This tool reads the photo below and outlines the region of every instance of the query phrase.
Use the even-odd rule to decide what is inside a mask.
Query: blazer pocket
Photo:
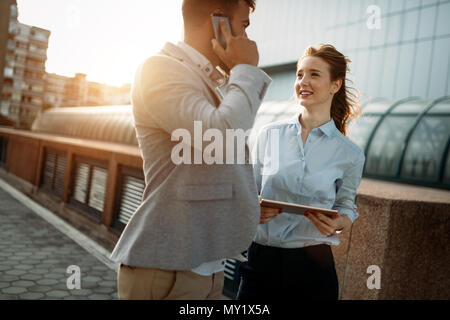
[[[231,182],[230,184],[210,185],[189,185],[179,186],[177,189],[177,200],[194,201],[206,201],[210,200],[231,199],[233,195],[233,190]]]

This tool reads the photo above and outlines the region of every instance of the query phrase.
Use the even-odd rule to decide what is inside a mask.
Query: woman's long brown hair
[[[344,136],[347,132],[347,121],[356,118],[362,113],[359,100],[359,92],[355,89],[347,85],[347,82],[351,82],[351,80],[347,79],[347,72],[351,72],[348,66],[351,61],[338,51],[336,50],[334,46],[327,44],[322,44],[316,47],[308,47],[303,55],[299,60],[297,64],[297,70],[303,58],[310,56],[322,58],[329,66],[331,81],[342,79],[342,85],[339,91],[333,97],[331,108],[331,116],[334,121],[337,128]]]

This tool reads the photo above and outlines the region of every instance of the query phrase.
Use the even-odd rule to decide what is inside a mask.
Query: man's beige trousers
[[[190,271],[163,270],[159,269],[135,267],[120,264],[118,271],[118,296],[120,300],[221,300],[224,281],[224,272],[219,272],[209,276],[202,276]]]

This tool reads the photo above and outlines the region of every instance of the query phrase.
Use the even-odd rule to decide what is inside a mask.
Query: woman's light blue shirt
[[[259,192],[262,198],[337,210],[342,215],[348,216],[353,223],[358,216],[355,203],[356,192],[360,183],[365,159],[364,152],[337,129],[333,120],[311,130],[304,146],[301,137],[301,126],[298,113],[294,118],[269,124],[261,129],[252,153],[252,159],[255,176]],[[339,245],[339,240],[336,235],[330,236],[322,235],[309,219],[301,215],[287,213],[283,212],[265,224],[259,224],[254,241],[260,244],[284,248],[297,248],[320,244]]]

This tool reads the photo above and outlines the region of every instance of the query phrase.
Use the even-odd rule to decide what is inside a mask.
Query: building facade
[[[52,73],[46,73],[44,77],[45,82],[44,105],[44,109],[55,108],[63,106],[65,94],[65,85],[67,77],[59,75]]]
[[[130,95],[131,85],[125,84],[121,88],[95,82],[86,81],[86,74],[77,73],[74,77],[67,77],[55,74],[45,73],[45,92],[44,97],[45,105],[43,109],[63,107],[88,106],[124,105],[130,103]]]
[[[38,112],[42,109],[44,102],[44,86],[45,64],[47,57],[48,40],[50,35],[50,31],[18,22],[17,5],[13,4],[9,8],[9,22],[8,35],[3,73],[1,108],[0,108],[2,115],[7,116],[16,122],[16,126],[20,128],[29,128]]]
[[[0,2],[0,100],[1,102],[1,97],[3,82],[3,72],[5,65],[5,55],[6,55],[8,39],[11,37],[9,33],[9,24],[10,18],[11,6],[16,5],[16,0],[4,0]]]
[[[412,96],[436,98],[450,94],[449,62],[450,58],[450,0],[297,0],[259,0],[251,21],[249,36],[257,42],[260,53],[260,65],[267,70],[274,81],[266,97],[266,101],[284,101],[292,98],[296,67],[296,63],[308,46],[323,43],[332,44],[352,61],[350,68],[352,72],[350,79],[354,81],[353,86],[361,92],[363,101],[380,97],[391,99],[400,99]]]
[[[87,99],[87,85],[86,74],[76,73],[74,78],[66,78],[65,86],[65,90],[63,104],[66,106],[79,106],[83,105]]]
[[[87,81],[86,74],[76,73],[74,77],[69,77],[47,73],[45,67],[50,31],[18,22],[18,8],[15,0],[2,1],[0,5],[1,10],[0,15],[1,19],[0,26],[0,68],[1,72],[0,85],[0,114],[5,120],[1,123],[15,123],[15,127],[23,129],[30,129],[33,122],[39,112],[49,108],[59,107],[113,105],[130,104],[130,85],[125,85],[120,88],[94,82]]]

